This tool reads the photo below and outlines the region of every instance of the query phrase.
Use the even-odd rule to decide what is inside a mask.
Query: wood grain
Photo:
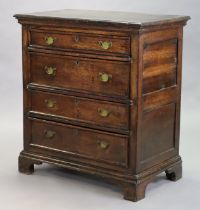
[[[43,85],[47,85],[51,86],[64,88],[70,90],[75,90],[82,91],[93,92],[97,94],[100,93],[105,95],[112,96],[124,97],[128,98],[129,90],[129,63],[123,62],[108,61],[102,60],[83,58],[82,57],[60,56],[41,54],[31,54],[31,82],[36,84]],[[51,67],[56,68],[56,72],[55,76],[48,75],[46,72],[45,67]],[[109,74],[112,78],[109,79],[108,82],[103,82],[99,79],[102,73]]]
[[[146,186],[160,173],[165,171],[168,180],[175,181],[181,178],[182,174],[181,158],[179,154],[181,82],[183,28],[190,16],[148,15],[133,13],[63,10],[61,11],[15,15],[22,27],[23,72],[24,134],[24,147],[19,157],[19,171],[28,174],[34,172],[34,164],[48,163],[63,167],[79,173],[84,173],[104,179],[119,185],[123,190],[124,198],[133,201],[137,201],[145,197]],[[104,49],[100,44],[101,41],[110,43],[108,49]],[[46,37],[51,37],[55,40],[50,44],[46,44]],[[107,79],[103,82],[101,78],[102,73]]]
[[[53,125],[46,123],[36,121],[32,121],[32,135],[31,142],[30,146],[34,145],[40,147],[40,146],[44,149],[54,150],[58,150],[61,152],[67,152],[71,154],[71,155],[76,154],[80,155],[80,156],[98,160],[98,161],[102,161],[107,163],[120,165],[125,167],[127,164],[127,137],[123,136],[116,136],[108,135],[105,133],[95,133],[97,132],[81,129],[77,127],[70,127],[66,125],[58,126],[60,125]],[[54,132],[54,136],[50,138],[46,137],[45,132],[49,131]],[[107,144],[107,148],[101,148],[101,143]]]
[[[130,52],[130,47],[129,49],[130,44],[129,39],[128,37],[118,37],[118,38],[111,36],[106,36],[95,34],[97,35],[82,33],[74,33],[74,34],[69,32],[67,33],[60,33],[62,32],[55,33],[54,31],[50,31],[36,32],[31,30],[31,42],[30,44],[34,46],[48,48],[52,49],[52,48],[72,50],[78,50],[106,52],[121,54],[129,54]],[[52,45],[48,45],[45,41],[46,36],[47,37],[53,37],[55,40],[53,44]],[[100,42],[107,42],[111,43],[111,46],[107,49],[103,49],[100,44]]]
[[[60,94],[46,93],[37,91],[37,92],[33,91],[31,94],[31,102],[32,100],[31,109],[32,113],[43,113],[50,116],[54,117],[55,116],[71,120],[84,122],[92,124],[96,124],[100,126],[128,130],[128,122],[129,106],[116,103],[112,103],[95,100],[88,99],[77,97],[69,96],[65,96]],[[109,112],[108,116],[102,117],[100,110],[106,110]],[[52,107],[48,107],[48,103],[49,101],[54,103]]]

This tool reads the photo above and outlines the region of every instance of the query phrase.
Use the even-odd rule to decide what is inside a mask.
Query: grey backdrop
[[[142,209],[155,210],[160,209],[169,210],[186,209],[195,210],[200,208],[200,184],[199,151],[200,145],[199,141],[200,119],[199,107],[200,103],[200,69],[198,68],[200,65],[200,28],[199,26],[200,14],[199,10],[200,6],[200,0],[158,0],[103,0],[99,1],[91,0],[36,0],[32,1],[22,0],[1,0],[0,3],[0,210],[23,210],[27,209],[42,210],[83,209],[92,210],[103,209],[107,210],[116,209]],[[130,11],[152,13],[190,15],[192,19],[184,29],[183,78],[182,99],[181,132],[181,137],[180,152],[183,158],[183,179],[175,183],[169,182],[164,179],[164,174],[159,176],[155,181],[147,187],[146,198],[138,203],[134,203],[123,200],[119,188],[114,186],[75,175],[68,174],[62,169],[58,169],[52,166],[44,165],[37,168],[35,174],[31,176],[22,175],[17,172],[17,157],[19,152],[22,148],[22,84],[21,61],[21,29],[16,20],[12,16],[16,13],[61,9],[65,9],[63,8]]]

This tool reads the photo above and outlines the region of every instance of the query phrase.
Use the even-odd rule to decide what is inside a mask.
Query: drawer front
[[[37,84],[65,88],[69,90],[82,91],[87,91],[100,94],[119,97],[127,98],[129,91],[129,68],[130,64],[126,62],[106,61],[102,60],[81,58],[78,57],[60,56],[57,57],[52,55],[36,54],[31,54],[31,78],[32,82]]]
[[[130,42],[129,37],[122,37],[106,36],[89,34],[79,33],[59,33],[47,32],[43,31],[41,32],[35,31],[31,31],[31,45],[34,45],[38,47],[53,48],[57,49],[70,50],[84,50],[102,52],[106,53],[105,52],[121,54],[129,54],[130,52],[129,45],[130,47]]]
[[[31,145],[29,146],[41,147],[45,149],[57,151],[68,153],[71,155],[75,155],[107,163],[111,163],[124,166],[127,165],[127,146],[128,140],[126,136],[122,135],[112,134],[104,132],[101,133],[94,130],[87,129],[83,129],[79,127],[63,125],[63,124],[48,123],[40,121],[32,121],[32,132]]]
[[[37,92],[32,91],[31,95],[32,107],[32,111],[41,113],[49,115],[55,115],[62,118],[66,118],[69,120],[73,120],[80,121],[88,123],[96,124],[96,125],[116,128],[128,130],[128,105],[116,103],[106,102],[96,100],[80,98],[81,97],[67,96],[65,95],[41,92],[37,91]]]

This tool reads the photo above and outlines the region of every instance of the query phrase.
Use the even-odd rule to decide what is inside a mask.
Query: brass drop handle
[[[108,117],[110,113],[110,111],[106,109],[98,108],[98,111],[101,117]]]
[[[112,79],[112,75],[110,74],[100,72],[99,75],[99,77],[100,81],[105,83]]]
[[[46,66],[44,67],[46,68],[44,68],[47,75],[51,76],[55,76],[56,74],[56,68],[54,67],[48,66],[50,67]]]
[[[45,39],[46,44],[48,45],[52,45],[56,39],[57,38],[55,38],[51,36],[46,36]]]
[[[105,50],[107,50],[112,47],[112,42],[108,41],[99,41],[99,43],[100,47],[104,49]]]
[[[100,148],[104,150],[108,148],[109,146],[109,144],[107,142],[103,141],[98,141],[98,144]]]
[[[56,101],[45,99],[46,106],[49,108],[54,108],[56,104]]]
[[[51,139],[56,135],[56,132],[51,130],[45,130],[44,133],[45,137]]]

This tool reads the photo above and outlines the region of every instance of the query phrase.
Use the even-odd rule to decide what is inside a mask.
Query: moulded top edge
[[[43,12],[39,12],[24,14],[17,14],[13,16],[17,18],[18,19],[28,19],[26,20],[32,19],[39,20],[37,19],[44,20],[50,20],[48,21],[56,20],[71,21],[92,23],[90,22],[97,23],[104,23],[128,25],[137,26],[139,27],[144,26],[159,25],[163,24],[181,22],[185,22],[191,18],[189,16],[169,15],[158,15],[131,12],[109,11],[84,10],[74,10],[66,9],[64,10],[49,11]]]

